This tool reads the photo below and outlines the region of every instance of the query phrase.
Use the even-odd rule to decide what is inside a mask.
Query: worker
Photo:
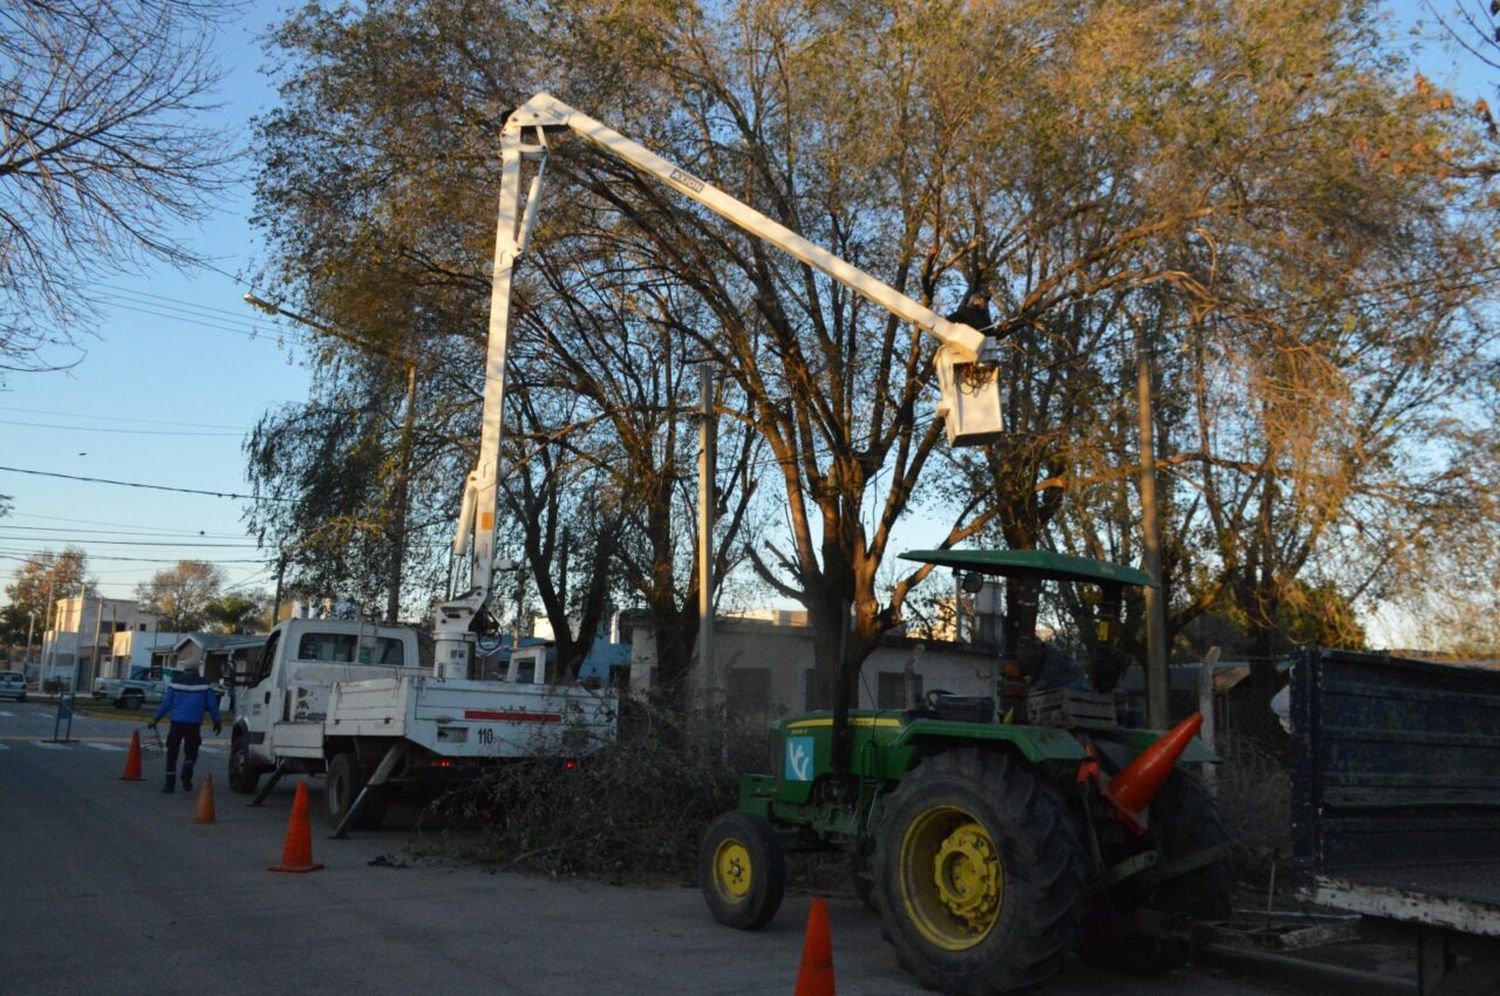
[[[205,712],[213,719],[213,734],[219,735],[222,730],[217,691],[199,674],[197,662],[188,662],[170,683],[156,714],[148,725],[153,731],[162,717],[170,713],[171,724],[167,739],[164,793],[174,793],[179,748],[184,756],[181,778],[184,791],[191,791],[192,777],[201,741],[201,727]]]
[[[980,332],[987,333],[993,323],[990,316],[989,305],[992,295],[981,287],[970,291],[965,297],[963,304],[955,311],[945,317],[947,321],[967,325]]]

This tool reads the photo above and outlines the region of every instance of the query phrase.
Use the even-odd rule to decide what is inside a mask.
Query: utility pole
[[[1140,467],[1139,478],[1145,570],[1157,587],[1145,588],[1148,653],[1146,675],[1148,725],[1156,729],[1165,729],[1170,725],[1166,638],[1162,584],[1161,552],[1157,501],[1149,353],[1142,330],[1137,323],[1134,338],[1137,380]]]
[[[711,365],[706,357],[699,364],[700,417],[699,421],[698,496],[698,562],[699,590],[698,667],[702,680],[704,710],[711,723],[716,720],[720,709],[722,689],[716,670],[713,610],[714,583],[713,529],[716,516],[716,420],[714,416],[714,397]]]
[[[401,586],[406,544],[406,531],[412,443],[414,428],[416,381],[416,366],[410,362],[407,366],[407,386],[404,417],[399,446],[399,466],[391,539],[391,563],[388,578],[388,597],[385,623],[395,626],[399,615]]]
[[[47,605],[44,617],[43,650],[43,663],[39,669],[38,682],[38,690],[41,691],[44,680],[43,675],[48,672],[55,658],[55,627],[53,623],[52,614],[57,565],[54,561],[53,574],[49,577]],[[54,634],[50,645],[47,638],[49,632]]]
[[[94,599],[95,605],[96,624],[94,630],[90,661],[90,674],[94,677],[99,676],[99,642],[102,629],[102,617],[103,611],[102,596],[96,594]],[[75,675],[81,671],[82,664],[81,659],[75,664]],[[76,695],[76,679],[73,691]],[[84,597],[85,605],[87,601],[87,593]]]
[[[26,642],[26,649],[23,664],[23,677],[26,666],[32,663],[32,648],[36,611],[33,609],[28,611],[28,634]],[[40,692],[40,687],[41,681],[39,672],[38,677],[38,692]]]

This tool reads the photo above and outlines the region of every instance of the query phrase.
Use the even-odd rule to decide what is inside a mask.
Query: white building
[[[716,670],[723,675],[725,701],[733,714],[751,723],[805,711],[815,698],[811,686],[814,663],[812,631],[808,625],[782,625],[770,620],[718,616],[714,624]],[[940,689],[961,696],[994,696],[999,677],[998,658],[992,648],[889,636],[868,657],[861,668],[856,708],[902,709],[920,702],[926,691]],[[655,634],[650,626],[634,628],[630,686],[633,692],[646,692],[657,683],[657,656]]]
[[[41,677],[43,681],[59,681],[76,689],[89,689],[95,677],[113,674],[115,636],[127,632],[148,632],[156,626],[156,614],[142,610],[135,599],[118,599],[86,594],[58,600],[54,605],[50,624],[42,636]]]

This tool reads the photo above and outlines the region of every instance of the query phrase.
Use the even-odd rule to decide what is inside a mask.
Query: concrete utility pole
[[[1137,326],[1134,338],[1137,378],[1140,467],[1139,478],[1145,570],[1158,587],[1145,589],[1148,656],[1146,674],[1148,725],[1158,730],[1170,726],[1169,690],[1163,592],[1160,587],[1162,580],[1161,552],[1157,501],[1149,353],[1141,330]]]
[[[698,666],[702,682],[704,711],[711,718],[716,717],[722,702],[722,688],[716,670],[713,612],[713,529],[716,516],[716,420],[714,416],[712,370],[707,359],[699,363],[700,410],[698,476],[698,528],[699,624],[697,646]]]

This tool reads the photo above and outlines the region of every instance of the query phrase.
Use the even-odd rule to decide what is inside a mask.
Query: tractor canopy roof
[[[1070,555],[1038,550],[917,550],[900,554],[901,559],[926,563],[972,572],[1038,580],[1078,581],[1102,584],[1109,583],[1153,588],[1157,586],[1145,572],[1133,568]]]

